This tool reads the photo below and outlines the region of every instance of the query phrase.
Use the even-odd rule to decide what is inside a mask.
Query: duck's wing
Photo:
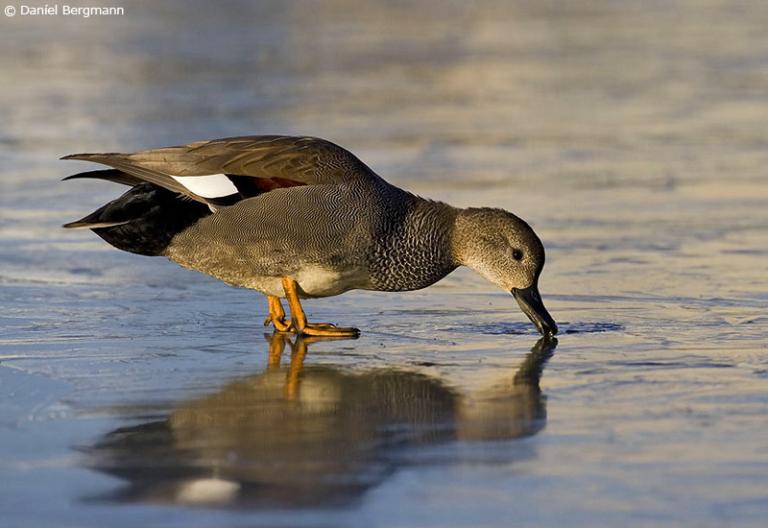
[[[117,171],[97,171],[93,177],[131,184],[135,180],[149,182],[172,191],[184,194],[195,200],[212,205],[227,205],[278,188],[306,185],[339,184],[355,181],[378,179],[377,175],[353,154],[332,142],[312,137],[268,136],[245,136],[197,142],[186,145],[147,150],[130,154],[112,153],[89,153],[68,155],[61,159],[89,160],[112,167]],[[91,177],[89,172],[70,177]]]

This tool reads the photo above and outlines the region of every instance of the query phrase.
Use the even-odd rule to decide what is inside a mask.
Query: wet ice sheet
[[[768,458],[765,448],[768,365],[766,359],[767,138],[765,4],[744,2],[738,8],[717,2],[536,4],[371,4],[230,3],[224,7],[136,4],[124,19],[99,20],[1,19],[1,213],[0,462],[3,522],[10,526],[242,525],[497,526],[501,518],[522,525],[761,526],[768,511]],[[291,492],[233,501],[245,487],[214,445],[245,458],[258,476],[266,463],[256,448],[261,392],[236,390],[244,384],[278,378],[267,394],[272,410],[288,404],[279,381],[291,368],[269,370],[269,347],[260,324],[266,304],[251,292],[234,290],[165,262],[121,254],[88,233],[63,232],[58,224],[80,217],[120,192],[110,184],[54,183],[85,166],[53,161],[73,151],[130,149],[245,133],[309,133],[333,139],[350,148],[388,179],[417,192],[458,204],[508,207],[531,222],[549,249],[541,291],[563,334],[543,373],[540,396],[500,398],[538,338],[510,297],[468,272],[458,272],[430,290],[400,295],[359,292],[307,304],[312,317],[363,328],[361,340],[310,344],[303,402],[333,425],[353,411],[325,414],[326,405],[353,391],[363,409],[351,420],[366,441],[357,449],[334,451],[307,477],[353,477],[357,485],[341,498]],[[201,424],[179,444],[146,435],[149,462],[158,463],[150,448],[167,449],[166,472],[183,474],[165,486],[136,484],[137,452],[120,443],[111,453],[98,450],[116,429],[174,423],[181,432]],[[417,392],[404,414],[384,412],[380,392],[355,389],[383,376]],[[209,408],[235,391],[234,420],[249,423],[245,442],[230,440],[226,413],[212,413],[218,436],[205,427]],[[507,433],[496,438],[459,434],[468,422]],[[194,446],[192,459],[180,459],[178,447]],[[126,489],[137,491],[127,505],[117,500]]]

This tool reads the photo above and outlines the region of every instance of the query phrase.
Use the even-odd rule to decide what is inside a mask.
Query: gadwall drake
[[[546,257],[541,241],[526,222],[505,210],[488,208],[459,208],[419,197],[386,182],[350,152],[328,141],[314,137],[254,136],[219,139],[131,153],[92,153],[68,155],[61,159],[93,161],[112,168],[82,173],[64,179],[97,178],[131,186],[131,190],[81,220],[63,225],[67,228],[89,228],[114,247],[134,253],[153,256],[162,255],[183,266],[215,277],[231,285],[258,290],[268,297],[269,315],[265,322],[279,331],[318,336],[355,337],[360,331],[324,323],[308,323],[299,298],[331,297],[353,289],[384,291],[406,291],[426,288],[464,264],[514,296],[522,309],[543,335],[554,335],[558,328],[542,303],[537,284]],[[279,298],[287,298],[291,313],[288,320]]]

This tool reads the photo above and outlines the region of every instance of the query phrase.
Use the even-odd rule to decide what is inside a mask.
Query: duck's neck
[[[375,289],[386,291],[400,291],[421,289],[438,281],[458,267],[453,250],[453,234],[455,223],[459,210],[445,203],[433,201],[410,195],[405,200],[406,206],[399,202],[397,208],[388,215],[391,221],[385,228],[386,235],[376,244],[371,260],[371,279]]]

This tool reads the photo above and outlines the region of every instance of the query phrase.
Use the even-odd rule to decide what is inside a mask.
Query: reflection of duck
[[[356,499],[404,463],[403,449],[455,440],[500,440],[532,435],[542,428],[546,414],[544,398],[539,392],[539,379],[544,365],[556,346],[556,340],[541,338],[511,380],[472,397],[462,396],[446,385],[441,380],[413,372],[384,369],[359,373],[328,365],[302,366],[309,339],[298,338],[292,345],[291,365],[281,368],[280,359],[288,338],[278,334],[271,336],[269,366],[265,372],[228,385],[214,395],[182,403],[166,420],[117,429],[87,450],[87,465],[125,480],[129,485],[104,498],[111,500],[255,507],[334,506]]]

